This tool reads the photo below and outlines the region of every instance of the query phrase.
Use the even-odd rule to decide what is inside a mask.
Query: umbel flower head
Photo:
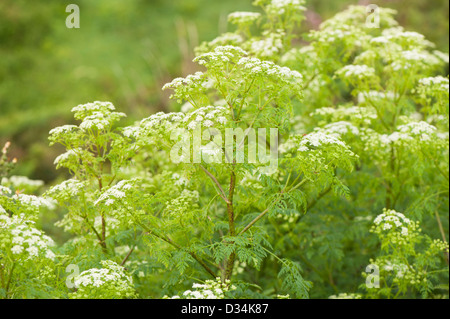
[[[17,215],[10,217],[6,214],[0,211],[0,245],[1,249],[10,252],[15,260],[23,262],[42,258],[52,260],[56,257],[50,247],[54,246],[54,241],[42,232],[33,226],[34,222],[27,220],[25,214]]]
[[[225,293],[237,288],[228,280],[222,282],[220,278],[216,278],[216,280],[206,280],[204,284],[194,283],[192,286],[192,290],[187,290],[182,293],[181,296],[176,295],[170,298],[171,299],[224,299],[225,297]],[[169,298],[168,296],[164,296],[165,299]]]
[[[100,262],[104,268],[92,268],[83,272],[75,278],[75,286],[78,287],[75,293],[70,294],[70,298],[75,299],[95,298],[96,299],[112,299],[135,298],[135,292],[132,277],[125,273],[125,268],[110,260],[105,260]]]

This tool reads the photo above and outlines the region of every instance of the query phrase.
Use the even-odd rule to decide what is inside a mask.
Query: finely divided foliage
[[[403,29],[395,20],[394,10],[379,8],[379,28],[368,28],[366,6],[352,6],[321,24],[319,29],[300,36],[298,26],[306,18],[304,0],[255,0],[259,12],[233,12],[227,20],[237,28],[195,48],[199,72],[175,79],[163,87],[179,105],[179,112],[153,114],[129,126],[119,126],[124,115],[112,103],[95,101],[72,108],[77,125],[64,125],[50,130],[50,144],[62,144],[67,150],[55,159],[56,168],[66,168],[72,177],[43,191],[44,183],[8,174],[14,163],[6,157],[8,145],[4,146],[0,160],[0,296],[6,298],[52,297],[61,298],[343,298],[448,298],[448,178],[449,79],[441,74],[448,65],[448,55],[438,51],[423,35]],[[249,129],[277,129],[278,166],[268,171],[266,162],[251,161],[246,151],[243,161],[237,160],[239,147],[249,150]],[[58,246],[41,229],[40,219],[52,212],[62,216],[54,223],[68,234]],[[231,153],[215,139],[229,129],[246,131],[240,138],[236,135]],[[170,155],[181,140],[194,147],[183,151],[180,161],[173,161]],[[267,130],[257,150],[265,153],[272,149]],[[368,265],[378,270],[377,285],[366,285],[374,276],[362,270]],[[66,267],[75,265],[80,272],[71,276]],[[204,133],[199,143],[192,134],[199,130]],[[224,161],[209,161],[208,156],[228,159]]]

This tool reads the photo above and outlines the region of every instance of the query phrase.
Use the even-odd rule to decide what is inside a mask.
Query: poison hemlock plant
[[[153,114],[130,126],[119,126],[124,114],[117,111],[112,103],[95,101],[72,108],[77,124],[58,127],[50,131],[50,143],[62,144],[67,150],[55,160],[56,167],[69,169],[71,178],[49,188],[42,197],[14,193],[13,177],[4,180],[0,189],[0,233],[3,298],[36,296],[35,292],[24,288],[30,282],[45,286],[45,293],[58,297],[83,298],[272,298],[448,298],[448,247],[446,243],[448,220],[448,78],[441,73],[448,64],[448,55],[438,51],[419,33],[404,30],[394,19],[394,10],[379,8],[379,28],[367,28],[365,6],[352,6],[321,24],[320,28],[301,36],[297,28],[304,19],[304,1],[256,0],[261,12],[234,12],[228,18],[237,28],[201,45],[195,50],[199,72],[175,79],[163,87],[179,105],[179,112]],[[55,224],[71,234],[71,239],[57,247],[35,226],[43,209],[58,209],[64,216]],[[378,287],[367,287],[366,265],[378,269]],[[65,271],[74,264],[80,272],[72,277]],[[6,172],[7,165],[2,157],[0,172]],[[41,266],[27,269],[27,261]]]

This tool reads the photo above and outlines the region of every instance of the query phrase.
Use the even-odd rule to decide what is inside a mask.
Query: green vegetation
[[[226,24],[229,12],[254,10],[250,0],[211,1],[207,0],[181,0],[167,1],[159,0],[105,1],[50,1],[4,0],[0,4],[0,145],[8,141],[13,141],[11,152],[22,162],[15,173],[50,181],[58,176],[52,164],[59,150],[48,150],[45,140],[47,133],[52,127],[70,121],[70,108],[74,105],[95,100],[106,100],[114,102],[132,119],[138,119],[159,110],[167,111],[176,109],[160,89],[170,78],[187,75],[197,68],[192,62],[194,47],[203,41],[213,39],[220,33],[233,28]],[[376,3],[380,6],[385,6],[398,10],[397,18],[400,24],[411,30],[419,30],[442,51],[448,52],[448,1],[413,0],[408,2],[383,0]],[[300,27],[299,32],[306,32],[345,7],[356,2],[351,0],[314,0],[307,4],[309,11],[305,20]],[[71,3],[78,3],[81,11],[81,29],[66,29],[65,22],[67,15],[64,8]]]
[[[47,137],[55,156],[43,142],[27,144],[29,154],[45,154],[51,162],[41,161],[40,156],[24,161],[10,150],[15,144],[5,143],[0,159],[0,296],[4,298],[427,298],[448,298],[449,111],[448,44],[436,31],[437,47],[417,29],[404,28],[396,19],[396,10],[379,7],[374,13],[380,20],[369,21],[366,6],[351,6],[332,15],[317,26],[303,0],[255,0],[252,9],[234,7],[226,16],[231,26],[216,32],[198,23],[199,36],[185,17],[226,9],[224,4],[208,7],[203,1],[178,3],[136,1],[124,7],[122,2],[97,2],[82,21],[80,30],[68,30],[55,19],[46,19],[23,40],[34,44],[35,54],[11,40],[10,32],[20,32],[21,28],[2,30],[9,41],[4,52],[18,51],[13,59],[21,68],[28,59],[37,63],[9,82],[30,81],[33,91],[14,95],[5,103],[2,127],[12,135],[16,127],[30,137],[29,143],[40,135],[30,127],[52,125]],[[146,42],[146,25],[135,22],[146,18],[146,7],[154,9],[156,31],[166,23],[165,13],[175,17],[172,31],[156,32],[155,42]],[[60,3],[43,7],[22,21],[48,15],[56,18]],[[37,168],[51,183],[18,175],[19,169],[31,172]],[[39,82],[41,66],[62,72],[49,72],[45,82]],[[32,94],[39,96],[36,109],[25,107]],[[11,20],[16,12],[13,5],[4,11]],[[48,174],[52,165],[61,171]],[[314,2],[319,10],[326,2]],[[448,21],[442,32],[448,35]],[[74,103],[70,108],[59,103]],[[130,26],[140,26],[131,33]]]

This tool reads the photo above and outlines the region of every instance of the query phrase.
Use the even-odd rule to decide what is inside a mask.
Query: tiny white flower
[[[11,248],[12,253],[17,254],[18,254],[22,253],[24,248],[23,247],[19,245],[16,245]]]

